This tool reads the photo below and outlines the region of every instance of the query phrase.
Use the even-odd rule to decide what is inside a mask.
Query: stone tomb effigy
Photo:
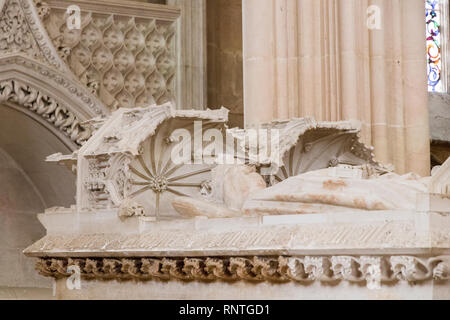
[[[53,155],[48,160],[67,165],[77,173],[77,202],[72,208],[53,208],[38,216],[48,234],[24,251],[27,256],[38,258],[37,268],[42,275],[56,278],[58,298],[243,298],[383,298],[448,298],[449,289],[450,205],[448,181],[449,162],[434,172],[432,177],[419,177],[414,174],[399,176],[375,161],[369,149],[359,142],[357,123],[318,123],[311,119],[297,119],[283,123],[272,123],[261,128],[278,129],[278,159],[272,177],[263,176],[264,167],[270,167],[274,157],[252,158],[252,143],[243,130],[226,128],[227,110],[181,111],[166,105],[117,110],[110,118],[90,121],[93,136],[71,156]],[[80,290],[69,290],[65,283],[73,277],[74,266],[83,280]],[[222,150],[210,149],[211,142],[220,139]],[[180,163],[173,157],[182,153],[185,161]],[[233,159],[234,164],[217,159]],[[274,141],[269,139],[272,151]]]

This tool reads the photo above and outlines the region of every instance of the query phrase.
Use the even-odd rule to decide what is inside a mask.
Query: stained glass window
[[[443,58],[442,56],[443,52],[442,43],[443,39],[442,34],[442,13],[440,4],[440,0],[426,0],[426,30],[427,50],[428,72],[428,85],[429,91],[436,92],[441,92],[446,91],[444,84],[444,78],[442,73],[443,67]]]

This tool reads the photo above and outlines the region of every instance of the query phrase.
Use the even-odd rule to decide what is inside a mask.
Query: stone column
[[[208,71],[207,75],[208,81],[208,108],[215,109],[224,106],[230,110],[228,123],[230,127],[243,126],[243,75],[242,52],[242,0],[207,0],[207,41]]]
[[[207,106],[207,83],[206,64],[207,60],[206,51],[206,0],[168,0],[166,4],[181,7],[181,17],[178,26],[178,30],[177,49],[180,54],[180,58],[178,74],[180,75],[177,80],[179,89],[177,95],[178,109],[205,109]]]
[[[274,11],[273,0],[243,0],[242,8],[243,12],[243,53],[244,75],[244,122],[245,126],[272,120],[276,116],[274,113],[277,108],[275,103],[276,95],[275,88],[276,80],[273,66],[275,62],[275,41]]]
[[[427,110],[426,53],[425,40],[424,0],[243,0],[244,111],[246,125],[249,126],[272,120],[303,116],[312,116],[319,120],[335,121],[357,119],[363,123],[362,137],[366,143],[374,146],[378,161],[394,164],[397,172],[402,173],[413,171],[423,175],[429,175],[429,134]],[[380,19],[379,28],[376,23],[368,24],[378,11]]]

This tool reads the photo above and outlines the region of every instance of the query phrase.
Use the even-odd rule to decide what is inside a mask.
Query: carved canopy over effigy
[[[314,282],[335,284],[340,282],[365,283],[370,287],[382,283],[445,281],[449,279],[448,266],[449,221],[444,213],[448,211],[449,201],[445,194],[433,194],[430,186],[439,184],[447,175],[448,168],[444,166],[434,177],[421,178],[413,174],[401,176],[392,173],[373,159],[372,150],[358,141],[359,126],[356,122],[322,123],[308,118],[267,124],[255,131],[226,128],[227,110],[177,110],[169,103],[165,105],[131,109],[118,109],[107,119],[95,118],[87,124],[94,134],[79,150],[71,155],[54,154],[48,160],[66,165],[77,172],[77,204],[70,208],[53,208],[38,216],[49,234],[25,250],[25,255],[41,258],[36,265],[41,274],[59,279],[68,277],[68,266],[78,266],[83,278],[90,281],[116,279],[127,280],[236,281],[310,284]],[[221,142],[224,159],[233,159],[234,163],[206,162],[173,163],[176,146],[189,146],[188,160],[195,160],[195,154],[208,148],[213,136]],[[263,167],[272,167],[273,156],[254,157],[254,150],[259,150],[263,144],[253,144],[255,132],[257,142],[272,134],[278,137],[278,149],[270,139],[269,148],[280,150],[275,179],[263,179]],[[177,130],[184,130],[190,138],[186,140],[175,139]],[[216,134],[206,134],[211,128]]]
[[[77,211],[92,211],[123,207],[142,207],[141,215],[156,217],[177,217],[177,208],[173,209],[173,201],[178,197],[201,199],[209,199],[223,188],[216,183],[226,184],[225,177],[215,177],[220,170],[220,165],[252,165],[263,175],[266,167],[270,167],[279,159],[258,149],[256,153],[248,148],[256,138],[256,150],[269,143],[271,152],[278,151],[280,160],[276,164],[275,179],[266,179],[269,185],[309,171],[342,165],[373,165],[376,170],[385,170],[382,166],[374,161],[371,150],[358,141],[358,124],[350,122],[330,123],[318,123],[311,119],[294,119],[290,122],[265,125],[258,131],[233,129],[227,130],[226,125],[228,114],[227,109],[201,111],[191,110],[177,110],[170,104],[130,109],[119,109],[106,119],[94,119],[86,124],[94,133],[91,139],[71,156],[53,155],[47,160],[61,163],[77,169]],[[181,143],[188,146],[188,160],[179,164],[173,158],[178,149],[179,138],[184,138]],[[271,132],[278,140],[267,141],[268,128]],[[187,137],[179,137],[175,134],[184,129]],[[212,144],[212,154],[205,153]],[[236,175],[245,174],[236,170]],[[266,186],[262,180],[261,185]]]
[[[173,140],[172,135],[177,129],[182,129],[194,138],[196,121],[201,123],[200,134],[209,129],[214,129],[224,133],[228,114],[226,109],[202,111],[188,110],[176,110],[170,103],[160,106],[151,106],[146,108],[122,109],[116,111],[82,148],[76,152],[77,162],[77,179],[78,183],[77,206],[80,211],[100,209],[117,208],[129,200],[139,203],[144,209],[146,216],[171,216],[176,213],[171,206],[170,198],[181,195],[197,197],[207,189],[211,178],[210,173],[213,165],[204,162],[188,164],[174,162],[173,151],[178,142]],[[189,151],[207,144],[202,139],[199,144],[188,138],[183,144],[189,143]]]

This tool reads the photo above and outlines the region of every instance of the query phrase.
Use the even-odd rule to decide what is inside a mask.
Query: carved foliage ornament
[[[30,32],[28,32],[28,26],[23,12],[21,9],[19,1],[8,0],[5,5],[1,13],[0,26],[0,50],[2,54],[22,52],[29,56],[42,61],[43,57],[34,38]]]
[[[369,285],[374,281],[389,283],[400,281],[406,281],[410,282],[432,280],[441,281],[450,280],[450,257],[446,256],[430,258],[421,258],[410,256],[398,256],[386,257],[364,256],[359,257],[341,256],[270,257],[235,257],[221,258],[211,257],[189,258],[44,258],[37,260],[36,268],[41,275],[57,278],[63,278],[72,275],[67,270],[69,266],[75,265],[80,268],[82,277],[86,279],[111,280],[111,279],[148,281],[157,279],[166,280],[199,281],[246,281],[259,282],[264,281],[309,283],[314,281],[329,282],[347,281],[357,283],[365,283]]]
[[[46,63],[62,71],[67,71],[67,68],[54,49],[46,33],[44,28],[41,24],[39,18],[48,15],[48,7],[39,1],[39,4],[35,4],[30,0],[2,0],[0,4],[0,56],[11,54],[23,54],[38,61]]]
[[[16,80],[0,81],[0,103],[7,102],[11,102],[24,107],[40,116],[50,123],[59,130],[64,133],[74,142],[79,145],[80,145],[91,136],[91,131],[82,126],[75,115],[53,98],[48,96],[26,84]]]

